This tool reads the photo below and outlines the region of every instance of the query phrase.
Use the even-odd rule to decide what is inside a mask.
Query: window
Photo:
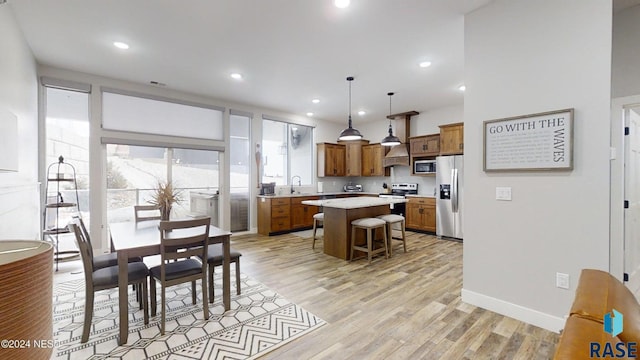
[[[45,166],[58,162],[58,157],[63,156],[65,162],[73,165],[76,171],[76,178],[78,189],[78,208],[84,221],[89,224],[89,93],[46,87],[46,117],[45,121],[46,143],[46,155]],[[75,187],[66,182],[60,184],[62,199],[75,199]],[[68,219],[62,221],[70,220],[71,213],[68,213]],[[45,222],[50,223],[51,219],[47,218]]]
[[[251,161],[250,152],[250,136],[251,114],[246,114],[231,110],[230,119],[230,205],[231,211],[230,222],[230,229],[232,232],[237,231],[245,231],[249,230],[249,192]]]
[[[313,128],[308,126],[287,123],[263,118],[262,161],[262,182],[267,183],[274,182],[278,185],[290,185],[292,176],[300,176],[301,180],[301,184],[309,185],[313,184]]]
[[[132,221],[134,217],[133,210],[134,205],[148,203],[158,182],[164,182],[170,179],[175,187],[181,191],[181,198],[179,203],[172,208],[172,218],[184,218],[192,214],[199,214],[211,216],[212,220],[212,225],[217,226],[219,222],[218,218],[219,156],[218,151],[167,148],[113,144],[107,144],[106,148],[107,156],[107,210],[108,222]]]

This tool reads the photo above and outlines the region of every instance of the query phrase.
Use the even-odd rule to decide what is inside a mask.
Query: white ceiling
[[[463,103],[463,95],[457,88],[463,83],[464,15],[486,4],[492,0],[352,0],[350,8],[342,9],[334,7],[331,0],[75,0],[9,0],[8,4],[12,8],[37,61],[42,64],[147,84],[151,81],[166,83],[168,88],[239,103],[244,103],[302,115],[311,110],[318,119],[345,122],[348,111],[348,82],[344,79],[352,74],[354,122],[383,119],[389,111],[387,92],[394,91],[393,112],[424,111],[432,108]],[[132,46],[126,51],[115,49],[112,41],[124,41]],[[245,78],[240,81],[230,79],[230,72],[241,72]],[[427,60],[433,62],[429,68],[419,68],[418,63]],[[368,115],[361,118],[354,114],[362,108]],[[320,104],[311,104],[312,98],[320,98]]]

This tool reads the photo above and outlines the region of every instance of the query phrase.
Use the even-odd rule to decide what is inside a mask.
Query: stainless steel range
[[[391,185],[391,193],[380,193],[379,197],[393,198],[398,199],[404,199],[405,195],[418,193],[418,183],[396,183]],[[406,206],[405,202],[400,204],[395,204],[391,205],[391,213],[400,215],[405,216],[406,212]]]

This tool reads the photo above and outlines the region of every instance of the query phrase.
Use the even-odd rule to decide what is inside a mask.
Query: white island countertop
[[[319,206],[342,209],[352,209],[370,207],[403,203],[408,201],[405,199],[381,198],[371,197],[354,197],[350,198],[339,198],[335,199],[313,200],[302,201],[302,204],[315,206]]]

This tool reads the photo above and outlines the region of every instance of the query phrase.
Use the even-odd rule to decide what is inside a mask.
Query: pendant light
[[[392,128],[392,124],[391,119],[389,119],[389,123],[388,136],[386,136],[383,140],[382,138],[381,145],[384,146],[391,146],[400,145],[401,143],[400,139],[397,137],[393,135]],[[389,109],[389,114],[391,117],[391,98],[394,94],[393,92],[389,92],[387,95],[389,96],[389,104],[390,111]]]
[[[344,129],[340,134],[338,140],[358,140],[362,139],[362,136],[358,130],[352,127],[351,104],[351,83],[354,79],[354,77],[347,77],[346,79],[349,83],[349,111],[348,124],[348,128]]]

